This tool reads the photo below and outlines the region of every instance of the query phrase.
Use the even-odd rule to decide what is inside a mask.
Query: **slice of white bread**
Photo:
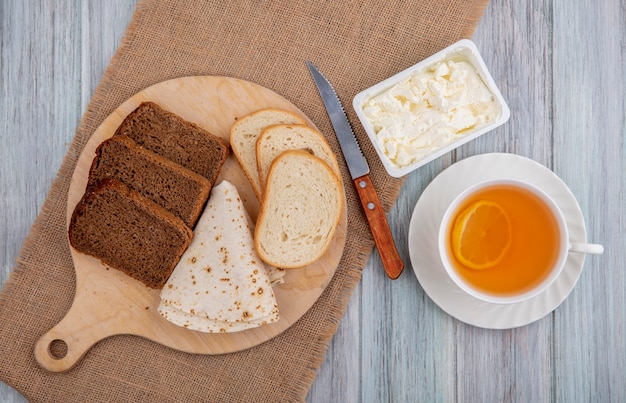
[[[256,145],[256,159],[258,167],[258,172],[262,190],[265,191],[266,179],[271,165],[275,158],[283,152],[287,150],[301,150],[306,151],[315,156],[320,158],[332,168],[336,175],[340,175],[339,168],[336,157],[323,135],[316,130],[304,125],[290,125],[281,124],[266,127],[257,140]]]
[[[342,184],[331,168],[322,159],[300,150],[287,150],[277,157],[271,165],[267,181],[266,191],[257,222],[254,239],[257,253],[264,262],[282,268],[296,268],[308,265],[319,259],[329,247],[343,211],[344,197]]]
[[[277,109],[269,108],[253,112],[237,120],[231,128],[230,135],[230,142],[233,153],[251,184],[258,199],[262,201],[262,189],[258,173],[256,158],[256,142],[262,131],[267,126],[279,124],[307,124],[304,120],[292,112]]]

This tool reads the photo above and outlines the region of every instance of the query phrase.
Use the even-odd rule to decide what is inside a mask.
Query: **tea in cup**
[[[603,253],[602,245],[574,242],[570,238],[564,215],[551,197],[534,186],[518,180],[499,179],[481,182],[469,188],[456,197],[445,212],[439,231],[439,249],[442,262],[448,275],[462,290],[476,298],[491,303],[516,303],[530,299],[548,288],[560,274],[570,252],[591,253]]]

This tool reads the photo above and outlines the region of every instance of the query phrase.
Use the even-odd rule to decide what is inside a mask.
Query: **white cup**
[[[509,304],[522,302],[534,297],[548,288],[561,273],[564,267],[569,253],[603,254],[604,249],[602,245],[580,242],[570,239],[568,228],[562,211],[551,197],[533,185],[518,180],[506,179],[497,179],[480,182],[470,187],[458,195],[448,207],[443,217],[439,230],[438,243],[441,261],[448,275],[456,285],[468,294],[480,300],[497,304]],[[451,261],[450,252],[447,246],[451,221],[460,205],[469,197],[479,190],[496,185],[506,185],[519,187],[534,194],[549,208],[558,225],[559,239],[559,249],[556,261],[541,282],[529,289],[520,292],[503,295],[490,294],[471,285],[459,275]]]

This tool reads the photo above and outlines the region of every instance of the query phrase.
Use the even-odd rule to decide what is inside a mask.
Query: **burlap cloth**
[[[122,43],[107,70],[77,130],[75,138],[21,252],[17,265],[0,297],[0,378],[32,401],[90,402],[95,401],[299,401],[305,398],[374,244],[338,148],[328,117],[304,62],[311,59],[327,76],[341,97],[372,170],[372,179],[387,210],[394,202],[403,181],[387,176],[352,109],[351,100],[357,92],[421,60],[457,40],[470,37],[485,7],[487,0],[327,1],[242,1],[140,0]],[[135,336],[114,336],[97,343],[74,368],[63,374],[47,372],[38,366],[33,355],[34,342],[64,317],[74,297],[75,277],[65,233],[66,194],[77,157],[92,133],[117,106],[140,90],[167,79],[193,75],[225,75],[247,80],[271,89],[287,98],[311,118],[339,154],[346,187],[349,212],[348,241],[335,277],[313,308],[282,335],[246,351],[216,356],[185,354]]]

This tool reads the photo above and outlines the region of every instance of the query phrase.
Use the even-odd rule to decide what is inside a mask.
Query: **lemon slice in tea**
[[[505,255],[511,244],[511,224],[510,219],[505,210],[497,203],[485,200],[480,200],[471,204],[458,215],[453,225],[452,232],[452,250],[459,262],[469,268],[480,270],[496,266]]]

